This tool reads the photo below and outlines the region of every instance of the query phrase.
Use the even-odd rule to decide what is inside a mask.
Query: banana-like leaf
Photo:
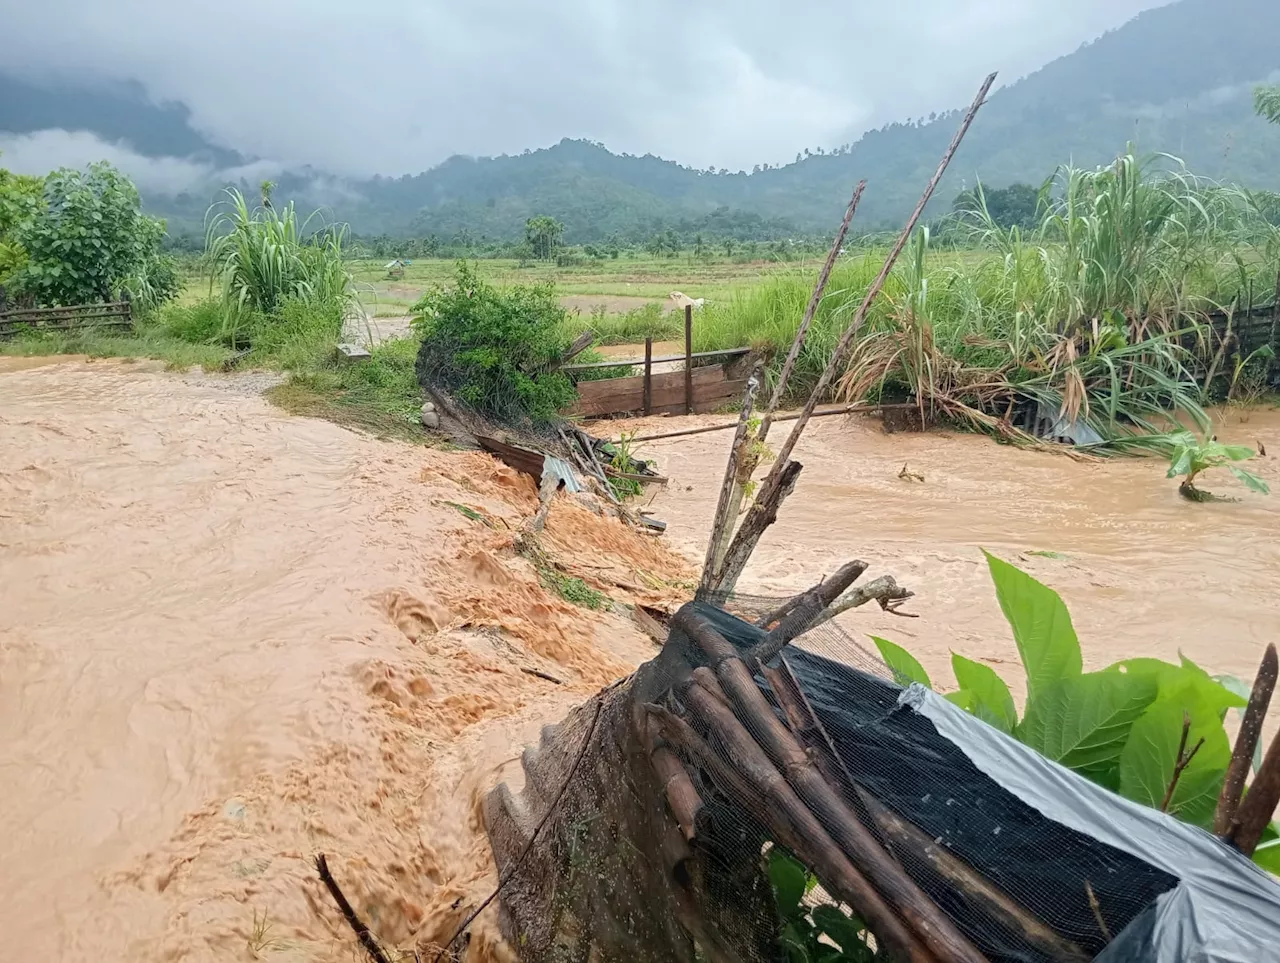
[[[957,682],[968,697],[967,709],[979,718],[1006,733],[1012,733],[1018,721],[1014,702],[1007,685],[992,668],[953,653],[952,664]]]
[[[932,684],[926,671],[914,657],[901,647],[887,640],[873,636],[872,638],[882,658],[894,674],[895,681],[904,686],[917,682],[931,689]]]
[[[1032,699],[1058,681],[1080,675],[1083,666],[1079,643],[1066,607],[1057,593],[1022,571],[988,553],[985,553],[1002,610],[1012,629],[1027,676],[1028,699]]]

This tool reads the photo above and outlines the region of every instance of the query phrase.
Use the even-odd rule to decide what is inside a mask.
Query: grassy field
[[[816,272],[817,263],[791,262],[784,264],[706,260],[686,256],[673,258],[622,258],[561,267],[551,262],[521,262],[507,258],[477,261],[480,274],[497,287],[553,283],[567,309],[586,315],[596,305],[603,305],[611,315],[642,307],[647,302],[667,302],[672,291],[680,291],[691,297],[722,300],[759,282],[761,278],[808,268]],[[370,312],[378,316],[404,315],[430,285],[447,282],[454,275],[455,261],[439,259],[416,259],[406,268],[403,279],[388,279],[385,260],[348,262],[362,301]]]

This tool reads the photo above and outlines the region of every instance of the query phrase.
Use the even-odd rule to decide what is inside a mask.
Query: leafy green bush
[[[1128,659],[1094,672],[1084,672],[1080,646],[1068,611],[1058,593],[1011,565],[987,553],[989,567],[1003,613],[1010,624],[1026,675],[1027,703],[1020,720],[1008,686],[993,669],[953,653],[952,663],[959,689],[945,697],[995,727],[1081,775],[1129,799],[1168,812],[1189,823],[1210,828],[1232,751],[1223,722],[1229,709],[1244,707],[1243,684],[1226,676],[1213,677],[1184,656],[1178,665],[1151,658]],[[924,668],[903,649],[881,638],[873,641],[900,683],[932,684]],[[1280,845],[1259,846],[1254,859],[1273,871],[1280,871]],[[1187,749],[1198,746],[1174,783],[1184,721],[1189,722]]]
[[[81,171],[61,168],[44,178],[42,202],[27,210],[12,230],[12,239],[25,253],[25,263],[10,279],[15,289],[43,304],[72,304],[112,299],[127,279],[156,261],[165,229],[163,222],[142,214],[137,187],[108,163],[96,163]]]
[[[546,370],[566,351],[570,341],[564,332],[566,314],[550,285],[496,289],[481,279],[471,264],[459,262],[452,286],[434,286],[412,307],[416,328],[422,339],[417,372],[424,384],[436,384],[479,412],[506,423],[547,422],[574,399],[574,389],[565,374]]]

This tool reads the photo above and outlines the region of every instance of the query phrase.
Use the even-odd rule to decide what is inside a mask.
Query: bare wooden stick
[[[726,552],[711,587],[716,590],[728,593],[733,591],[749,559],[765,530],[775,522],[782,503],[794,490],[803,465],[794,461],[788,463],[781,477],[779,484],[757,496]]]
[[[874,599],[879,602],[882,610],[904,617],[917,617],[911,614],[898,611],[895,604],[914,596],[913,592],[899,586],[892,576],[884,575],[866,584],[852,588],[848,593],[817,615],[809,627],[814,628],[853,608],[859,607]]]
[[[788,382],[806,338],[816,312],[821,302],[832,271],[841,250],[850,225],[866,186],[866,180],[861,180],[856,186],[826,260],[820,273],[800,325],[797,331],[757,433],[757,440],[765,441],[773,421],[773,415],[783,399]]]
[[[844,364],[855,337],[859,332],[873,303],[881,291],[923,212],[994,82],[997,74],[991,73],[983,83],[913,212],[886,258],[881,270],[869,288],[862,302],[842,336],[790,433],[778,453],[772,468],[762,484],[761,490],[753,507],[767,501],[771,491],[781,483],[782,474],[815,408]],[[749,513],[740,531],[748,535]]]
[[[794,639],[810,628],[815,618],[846,590],[867,568],[866,562],[855,560],[844,565],[833,575],[803,593],[780,619],[776,627],[769,631],[764,640],[751,649],[744,657],[749,661],[755,659],[765,664]]]
[[[1263,724],[1277,682],[1278,670],[1277,651],[1274,644],[1269,644],[1264,652],[1238,734],[1215,813],[1214,832],[1224,838],[1230,833],[1243,792],[1250,765],[1260,738]]]
[[[1186,748],[1191,724],[1191,719],[1189,713],[1184,712],[1184,716],[1178,752],[1175,758],[1175,766],[1160,807],[1160,812],[1167,812],[1182,773],[1190,763],[1204,743],[1204,737],[1200,738],[1196,745],[1188,752]]]
[[[671,813],[679,825],[686,842],[692,842],[696,835],[697,818],[703,807],[703,802],[683,766],[670,748],[664,745],[658,745],[651,750],[651,760],[661,782]],[[650,725],[656,732],[656,723],[651,718]]]
[[[629,439],[633,443],[660,440],[728,430],[737,427],[738,422],[733,422],[641,436]],[[853,413],[863,410],[873,410],[881,406],[861,404],[845,405],[834,408],[815,411],[810,417],[822,417]],[[795,413],[773,418],[774,423],[796,420],[800,417],[800,413]]]
[[[748,380],[735,435],[727,463],[723,482],[710,534],[699,587],[700,593],[711,589],[715,584],[717,571],[723,558],[722,548],[732,534],[734,519],[729,516],[733,488],[738,474],[739,466],[744,454],[749,432],[749,423],[753,409],[755,396],[762,382],[758,368]]]
[[[1084,885],[1085,891],[1092,911],[1100,931],[1107,942],[1110,943],[1113,938],[1110,929],[1103,916],[1100,904],[1090,882],[1085,880]]]
[[[726,751],[724,755],[715,750],[684,720],[654,704],[646,707],[658,721],[667,740],[688,753],[692,760],[706,771],[715,785],[772,831],[777,841],[792,851],[813,870],[832,894],[851,905],[893,957],[905,963],[936,963],[936,958],[921,943],[817,821],[726,705],[698,685],[687,689],[698,716],[711,725]]]
[[[757,624],[766,630],[789,612],[804,598],[808,590],[806,592],[793,596],[759,619]],[[848,564],[861,567],[854,577],[854,581],[864,573],[869,564],[856,560]]]
[[[348,924],[352,929],[369,957],[377,963],[391,963],[375,939],[367,926],[353,909],[330,872],[325,855],[321,853],[315,857],[315,864],[320,877]]]
[[[743,721],[768,757],[854,865],[869,879],[884,899],[894,907],[932,954],[945,963],[986,963],[985,958],[883,849],[831,785],[827,783],[802,746],[778,718],[735,649],[714,627],[688,604],[674,615],[673,624],[695,641],[711,661],[715,675],[734,706],[736,713]],[[697,679],[684,698],[694,700]]]
[[[1266,827],[1273,817],[1280,799],[1280,733],[1276,734],[1269,747],[1260,769],[1251,784],[1237,812],[1230,840],[1240,852],[1247,856],[1252,856]]]

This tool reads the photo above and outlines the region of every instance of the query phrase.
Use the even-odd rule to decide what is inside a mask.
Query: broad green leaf
[[[984,552],[1003,612],[1011,627],[1027,676],[1028,698],[1032,698],[1060,680],[1081,675],[1082,661],[1079,643],[1066,607],[1057,593],[1012,565]]]
[[[807,873],[803,865],[782,849],[775,847],[770,851],[768,866],[769,877],[773,887],[778,910],[781,916],[786,919],[796,915],[806,891]]]
[[[1014,701],[1006,684],[992,668],[953,653],[952,664],[958,685],[970,695],[969,711],[984,721],[1006,733],[1012,733],[1018,721]]]
[[[1261,845],[1255,850],[1253,858],[1255,863],[1272,874],[1280,876],[1280,839],[1270,843]]]
[[[1247,446],[1229,445],[1222,445],[1219,452],[1226,458],[1232,461],[1241,461],[1250,459],[1254,457],[1255,451]]]
[[[1157,680],[1150,676],[1103,671],[1058,680],[1041,690],[1029,699],[1023,719],[1015,731],[1016,738],[1050,758],[1111,789],[1117,784],[1119,759],[1129,737],[1131,727],[1158,696]]]
[[[1185,447],[1179,447],[1173,452],[1171,464],[1167,474],[1167,478],[1174,478],[1186,474],[1190,471],[1192,462],[1192,450]]]
[[[892,671],[897,682],[903,686],[916,682],[932,689],[932,684],[927,673],[917,660],[901,647],[882,638],[871,636],[881,657]]]
[[[944,698],[958,707],[968,712],[973,712],[974,698],[971,692],[964,689],[945,694]]]
[[[1113,671],[1134,676],[1143,676],[1153,679],[1157,684],[1159,697],[1171,696],[1184,689],[1191,688],[1195,693],[1194,698],[1215,706],[1220,718],[1224,717],[1227,709],[1245,705],[1247,701],[1209,675],[1206,671],[1184,656],[1180,656],[1182,664],[1176,665],[1153,658],[1138,658],[1120,661],[1103,671]]]
[[[1228,465],[1228,467],[1238,480],[1247,486],[1246,487],[1255,492],[1263,494],[1269,494],[1269,485],[1264,480],[1249,472],[1234,465]]]
[[[1204,742],[1181,774],[1168,811],[1184,821],[1207,827],[1211,824],[1231,752],[1230,744],[1214,704],[1197,697],[1197,689],[1189,686],[1181,690],[1161,695],[1133,725],[1120,759],[1120,791],[1125,797],[1155,808],[1160,807],[1174,773],[1185,713],[1192,720],[1186,747],[1189,752],[1202,737]]]
[[[866,927],[857,917],[851,917],[835,906],[825,903],[814,908],[811,915],[816,928],[839,946],[847,960],[858,960],[871,957],[869,951],[860,934]]]

